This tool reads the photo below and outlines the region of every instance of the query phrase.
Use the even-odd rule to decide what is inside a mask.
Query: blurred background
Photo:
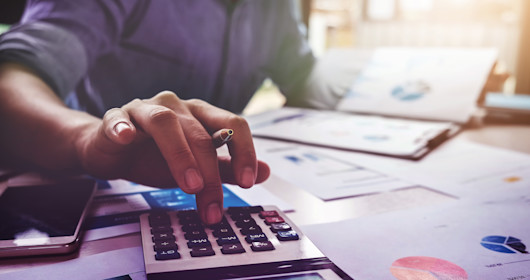
[[[530,94],[530,1],[526,0],[295,0],[298,7],[300,20],[306,25],[308,39],[317,57],[321,57],[331,48],[344,48],[371,49],[388,46],[421,47],[493,47],[499,51],[499,59],[493,76],[488,85],[488,91],[503,92],[507,94],[521,93]],[[244,113],[250,114],[281,106],[285,101],[272,82],[266,81]],[[19,18],[24,6],[24,1],[16,1],[2,0],[0,12],[0,33]]]
[[[530,1],[524,0],[298,0],[301,20],[306,24],[308,39],[316,56],[321,57],[332,48],[374,49],[378,47],[485,47],[498,49],[499,59],[492,78],[487,86],[488,91],[505,93],[509,95],[516,93],[530,94]],[[284,100],[269,80],[255,97],[255,104],[251,103],[246,112],[250,113],[283,104]]]

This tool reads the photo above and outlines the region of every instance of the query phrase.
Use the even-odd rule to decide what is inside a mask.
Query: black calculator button
[[[257,225],[253,225],[255,226],[250,226],[243,228],[240,230],[241,234],[245,235],[256,234],[262,233],[262,232],[261,228]]]
[[[171,225],[169,217],[166,213],[152,213],[154,214],[150,214],[148,218],[150,227],[154,227],[162,225]]]
[[[215,229],[230,227],[230,225],[226,217],[222,217],[224,218],[220,222],[216,224],[208,225],[209,228],[213,230],[217,230]]]
[[[260,241],[269,241],[264,233],[259,233],[261,234],[251,234],[249,235],[245,238],[248,243],[250,243]]]
[[[153,242],[164,241],[174,241],[176,240],[175,236],[171,233],[155,233],[157,234],[153,234],[152,237]]]
[[[240,228],[251,226],[257,225],[254,219],[250,218],[251,219],[243,219],[236,222],[235,225]]]
[[[207,238],[203,238],[201,239],[189,240],[187,244],[189,248],[201,247],[210,246],[211,248],[211,244],[210,242]]]
[[[270,241],[263,241],[261,242],[253,242],[251,246],[251,249],[254,251],[270,251],[276,249]]]
[[[179,219],[185,219],[190,218],[195,219],[199,219],[199,217],[197,211],[193,210],[180,210],[182,211],[178,211],[177,214],[176,214]]]
[[[244,247],[239,243],[234,243],[236,244],[226,244],[222,246],[221,251],[224,254],[237,254],[244,253],[245,251]]]
[[[206,232],[203,231],[205,230],[193,230],[195,231],[190,231],[184,234],[185,239],[189,240],[202,239],[207,238],[207,236]]]
[[[281,231],[288,231],[292,229],[290,225],[286,223],[275,223],[271,224],[271,230],[276,233],[276,232]]]
[[[299,237],[297,233],[295,231],[291,230],[292,231],[278,231],[277,234],[277,238],[281,241],[299,240]]]
[[[211,246],[207,246],[203,247],[194,247],[190,253],[192,257],[197,257],[210,256],[215,255],[215,253]]]
[[[250,214],[251,213],[245,212],[238,212],[240,213],[235,213],[230,215],[231,219],[235,221],[239,221],[245,219],[250,219],[252,218]]]
[[[213,231],[213,235],[218,238],[229,236],[230,236],[234,235],[234,231],[229,227],[225,228],[220,228],[216,230]]]
[[[201,223],[197,223],[193,222],[195,223],[190,223],[184,224],[180,223],[183,225],[182,228],[183,231],[186,232],[194,231],[199,230],[204,230],[204,228],[202,224]]]
[[[235,234],[230,236],[221,237],[217,239],[217,244],[220,246],[227,244],[229,244],[240,243],[240,242],[237,236]]]
[[[169,225],[159,225],[151,228],[151,234],[162,233],[173,233],[173,228]]]
[[[165,250],[157,251],[155,255],[155,259],[158,260],[163,260],[178,259],[181,257],[179,253],[175,250],[171,249],[169,250]]]
[[[154,246],[153,246],[155,251],[174,250],[178,250],[178,245],[173,241],[158,241],[160,242],[155,242]]]

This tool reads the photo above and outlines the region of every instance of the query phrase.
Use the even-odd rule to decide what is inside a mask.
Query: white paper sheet
[[[450,121],[465,124],[476,109],[476,102],[482,90],[497,57],[497,52],[493,49],[435,48],[382,48],[375,51],[371,61],[353,83],[351,90],[340,102],[337,109],[343,111],[424,119]]]
[[[144,265],[142,247],[134,247],[106,252],[70,260],[54,264],[37,267],[8,273],[0,274],[0,280],[24,279],[41,280],[53,279],[58,280],[69,280],[73,279],[80,280],[106,279],[123,276],[128,276],[134,280],[146,280]]]
[[[334,148],[389,155],[398,157],[415,158],[424,154],[428,149],[430,140],[446,133],[454,132],[458,128],[451,123],[445,122],[436,122],[418,121],[395,118],[387,118],[376,116],[359,115],[330,111],[322,111],[286,107],[254,116],[248,118],[254,136],[285,140],[294,142]]]
[[[255,139],[255,144],[259,157],[270,165],[272,173],[280,177],[284,180],[307,191],[324,200],[329,200],[401,188],[415,186],[415,184],[389,176],[383,173],[366,168],[361,165],[353,163],[349,160],[339,159],[328,154],[326,149],[319,149],[297,144],[261,139]]]
[[[396,279],[400,280],[411,279],[447,280],[484,279],[527,279],[530,275],[530,256],[527,252],[530,241],[530,200],[515,195],[510,201],[502,200],[485,204],[467,201],[458,201],[446,204],[442,207],[420,208],[358,219],[328,224],[302,226],[302,231],[334,262],[355,279]],[[527,194],[526,189],[519,190]]]
[[[519,186],[525,186],[530,188],[530,155],[476,143],[463,139],[452,139],[433,151],[420,161],[411,161],[373,156],[357,153],[340,153],[330,150],[329,153],[338,159],[349,160],[391,175],[459,197],[472,197],[479,193],[500,187]]]

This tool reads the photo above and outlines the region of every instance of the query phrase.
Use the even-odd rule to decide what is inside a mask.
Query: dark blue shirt
[[[240,112],[266,77],[270,77],[288,97],[298,91],[309,73],[314,62],[314,58],[304,38],[293,11],[293,5],[290,1],[278,0],[247,0],[237,1],[209,0],[132,0],[100,1],[92,0],[76,1],[66,0],[60,1],[43,0],[29,2],[20,24],[14,27],[0,38],[0,61],[16,61],[32,68],[72,107],[100,116],[108,109],[121,106],[135,98],[149,98],[163,90],[173,90],[181,99],[198,98],[234,112]]]

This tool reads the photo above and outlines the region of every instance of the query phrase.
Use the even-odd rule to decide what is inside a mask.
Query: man
[[[198,207],[202,220],[209,224],[219,222],[222,214],[222,193],[221,182],[234,183],[246,188],[263,181],[270,175],[268,165],[257,160],[248,124],[234,113],[240,112],[265,78],[271,77],[290,101],[301,103],[304,84],[313,66],[314,59],[294,17],[291,1],[225,1],[221,0],[155,1],[134,0],[111,1],[43,1],[29,1],[20,24],[15,26],[0,38],[0,121],[2,152],[12,162],[35,165],[48,170],[64,172],[81,172],[108,179],[122,178],[148,185],[165,187],[178,186],[188,193],[196,194]],[[229,144],[230,158],[218,158],[210,135],[223,127],[235,130],[234,138]]]

